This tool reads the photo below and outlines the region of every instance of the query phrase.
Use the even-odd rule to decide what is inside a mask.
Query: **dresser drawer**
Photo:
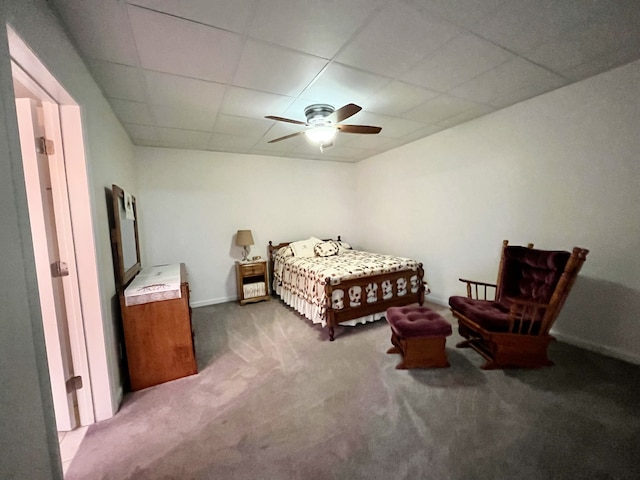
[[[255,264],[251,264],[241,265],[242,276],[265,275],[265,263],[257,263]]]

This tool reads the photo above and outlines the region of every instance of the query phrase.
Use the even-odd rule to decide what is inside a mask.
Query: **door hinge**
[[[37,153],[42,154],[49,156],[54,154],[54,142],[43,137],[36,138],[36,149]]]
[[[59,260],[51,264],[51,274],[53,278],[64,277],[69,275],[69,268],[67,263]]]
[[[73,392],[74,391],[81,389],[83,386],[82,377],[80,376],[75,376],[70,378],[65,382],[67,395]]]

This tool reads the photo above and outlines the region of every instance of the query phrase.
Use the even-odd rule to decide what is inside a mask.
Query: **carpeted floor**
[[[337,329],[336,342],[328,343],[325,331],[305,320],[276,300],[243,306],[231,303],[193,309],[193,318],[199,374],[126,395],[120,411],[111,419],[91,426],[65,478],[71,480],[314,479],[640,479],[640,367],[555,342],[549,354],[557,366],[536,370],[482,371],[482,360],[473,350],[455,350],[456,333],[446,341],[451,369],[395,371],[399,356],[386,354],[390,336],[386,321]],[[442,307],[427,304],[451,320],[450,314]]]

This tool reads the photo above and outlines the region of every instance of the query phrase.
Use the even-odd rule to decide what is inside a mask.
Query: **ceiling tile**
[[[426,124],[435,124],[444,120],[461,114],[467,111],[476,109],[479,104],[462,99],[450,96],[446,94],[443,94],[422,104],[407,112],[404,117]]]
[[[154,124],[148,107],[145,103],[109,98],[109,103],[119,120],[124,123],[132,123],[137,124],[152,125]]]
[[[435,14],[455,24],[466,28],[470,26],[493,13],[497,8],[509,0],[402,0],[406,3],[413,6],[417,9],[426,12]]]
[[[89,62],[92,74],[106,96],[108,97],[141,102],[145,102],[147,99],[144,80],[141,70],[137,67],[96,60],[92,60]]]
[[[306,127],[293,125],[288,123],[277,122],[273,122],[270,128],[261,139],[261,143],[265,142],[267,143],[272,140],[292,134],[304,131]],[[292,144],[297,141],[300,140],[306,141],[304,136],[296,137],[271,144],[273,148],[278,148],[278,146],[285,148],[287,147],[292,148]]]
[[[80,2],[76,0],[56,0],[55,7],[63,17],[75,40],[86,57],[134,66],[140,65],[138,59],[134,45],[133,33],[129,23],[126,5],[122,2],[98,0],[87,0]]]
[[[326,60],[303,54],[287,49],[268,45],[252,41],[248,41],[242,54],[234,80],[234,85],[274,93],[291,96],[296,96],[309,85],[312,80],[318,75],[327,64]]]
[[[490,113],[496,110],[497,108],[484,105],[477,104],[472,107],[466,110],[461,113],[456,115],[437,122],[438,127],[448,128],[468,121]]]
[[[556,39],[544,42],[527,55],[526,58],[534,63],[552,71],[562,74],[563,71],[569,70],[590,60],[595,53],[584,50],[578,40],[566,39]]]
[[[495,106],[505,106],[504,99],[517,92],[526,91],[534,91],[536,95],[560,87],[568,82],[562,77],[520,58],[516,58],[493,69],[454,89],[450,93],[456,96]]]
[[[233,135],[237,136],[242,135],[249,137],[254,137],[261,138],[269,129],[273,124],[272,120],[264,119],[259,119],[226,115],[223,114],[219,116],[214,128],[214,131],[221,134]]]
[[[322,2],[293,0],[261,0],[250,34],[252,37],[271,42],[328,59],[332,58],[349,38],[353,35],[368,16],[387,0],[326,0]]]
[[[159,72],[145,70],[144,73],[150,104],[160,105],[186,109],[190,108],[217,113],[219,109],[226,90],[225,86],[218,83],[190,78]]]
[[[333,146],[326,149],[322,154],[328,157],[342,159],[350,159],[356,157],[360,157],[366,154],[367,150],[363,148],[350,147],[338,143]]]
[[[372,96],[367,100],[367,110],[376,113],[394,116],[402,114],[416,105],[424,102],[440,94],[430,90],[412,85],[399,81],[393,81],[380,89]]]
[[[123,126],[129,135],[133,142],[146,141],[158,141],[158,136],[157,132],[156,127],[152,126],[126,123],[122,123]]]
[[[399,118],[392,118],[385,122],[381,134],[386,137],[396,138],[394,139],[402,138],[411,133],[422,129],[425,127],[425,123]]]
[[[137,7],[129,6],[129,15],[133,29],[142,67],[151,70],[156,70],[179,75],[224,83],[230,81],[236,68],[242,45],[242,39],[240,35],[178,18],[153,12]]]
[[[295,155],[301,158],[306,158],[327,161],[345,161],[337,156],[333,156],[332,153],[337,146],[337,144],[320,150],[319,146],[310,143],[305,141],[291,151],[291,155]]]
[[[325,0],[321,2],[293,0],[47,0],[60,14],[61,21],[134,144],[240,152],[329,161],[357,161],[559,87],[640,59],[640,1],[632,0]],[[269,145],[268,140],[303,131],[306,126],[266,120],[267,114],[305,121],[304,109],[312,103],[327,103],[337,108],[351,102],[364,109],[344,123],[380,125],[383,130],[379,135],[339,134],[336,145],[322,154],[301,135]]]
[[[435,125],[428,125],[419,130],[404,136],[400,139],[406,143],[412,142],[443,130],[446,128],[441,126]]]
[[[150,109],[156,124],[163,127],[167,127],[179,129],[185,129],[200,131],[212,131],[216,120],[216,114],[206,111],[172,107],[155,105],[151,105]]]
[[[562,1],[550,0],[521,0],[513,2],[505,2],[493,15],[469,27],[475,33],[500,45],[508,45],[511,51],[520,54],[526,54],[530,52],[546,40],[552,38],[561,38],[568,29],[585,21],[589,14],[588,5],[595,2],[586,2],[582,0],[566,0]]]
[[[637,59],[637,53],[640,49],[639,47],[636,51],[620,50],[609,54],[605,54],[591,60],[571,69],[563,71],[564,77],[573,81],[578,81],[633,61]]]
[[[339,133],[336,141],[336,145],[342,145],[354,148],[359,148],[373,150],[383,150],[399,144],[398,140],[380,135],[363,135],[355,134]]]
[[[402,77],[405,81],[441,92],[446,92],[458,85],[509,60],[514,59],[514,55],[501,48],[474,35],[468,34],[462,34],[451,41],[424,59]]]
[[[202,150],[206,150],[208,145],[211,134],[207,132],[203,132],[191,130],[185,130],[157,127],[160,142],[180,148]]]
[[[287,135],[301,131],[301,129],[296,128],[292,125],[276,122],[273,126],[256,144],[253,148],[263,151],[267,151],[290,152],[298,146],[306,144],[306,141],[303,135],[302,135],[273,143],[269,143],[270,141],[281,137]]]
[[[290,97],[257,91],[243,88],[233,87],[229,87],[227,94],[221,107],[221,113],[231,115],[261,119],[268,115],[272,115],[281,116],[294,99]]]
[[[304,122],[306,122],[305,110],[309,106],[315,103],[328,103],[320,100],[312,100],[304,98],[296,98],[280,116],[287,118]],[[339,108],[343,104],[339,104],[336,108]]]
[[[140,139],[139,139],[136,144],[136,145],[141,146],[151,147],[166,148],[174,148],[167,142],[162,141],[158,140]]]
[[[554,84],[545,85],[541,83],[532,83],[513,90],[503,92],[495,96],[491,101],[491,105],[497,108],[503,108],[532,98],[555,89],[563,85],[552,85]]]
[[[443,20],[429,18],[404,3],[392,3],[378,13],[375,17],[336,58],[339,62],[383,75],[400,75],[412,67],[420,60],[461,32],[459,28]]]
[[[380,126],[382,130],[379,135],[386,138],[398,139],[410,133],[424,128],[425,124],[418,121],[384,115],[377,114],[365,111],[362,111],[355,116],[343,122],[345,124],[367,125],[374,126]],[[363,137],[369,138],[373,136],[364,134]]]
[[[331,63],[311,86],[304,90],[300,96],[313,102],[330,104],[337,108],[349,103],[355,103],[366,109],[366,99],[389,82],[389,79],[384,77],[361,71],[336,63]]]
[[[221,148],[238,148],[246,150],[252,148],[260,138],[242,135],[235,135],[220,133],[214,133],[210,139],[208,148],[212,149]]]
[[[245,33],[250,20],[254,17],[258,0],[179,0],[128,0],[129,4],[136,5],[172,15],[238,33]]]
[[[621,11],[614,8],[615,4],[611,4],[611,8],[589,18],[588,22],[582,23],[567,31],[563,37],[547,39],[536,48],[526,55],[527,58],[562,74],[605,55],[620,58],[625,55],[630,59],[635,58],[640,50],[640,3],[636,3],[637,8]],[[607,17],[611,18],[609,22],[602,21]]]

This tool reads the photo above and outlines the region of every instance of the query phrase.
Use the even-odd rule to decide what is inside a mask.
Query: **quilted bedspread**
[[[325,324],[326,296],[324,288],[326,278],[330,278],[331,285],[336,285],[342,281],[350,278],[361,277],[409,269],[417,270],[418,262],[408,258],[391,256],[356,250],[348,250],[341,254],[324,257],[298,257],[286,256],[286,247],[276,253],[274,257],[274,289],[286,303],[316,323]],[[412,291],[417,290],[417,285],[407,285],[408,289]]]

